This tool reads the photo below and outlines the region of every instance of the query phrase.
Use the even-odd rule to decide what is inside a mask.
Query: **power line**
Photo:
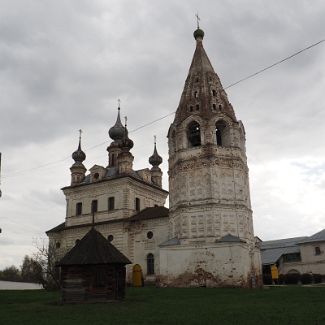
[[[325,39],[323,39],[319,41],[294,53],[293,54],[278,61],[258,71],[243,78],[231,84],[224,88],[225,89],[227,89],[236,85],[253,77],[280,64],[302,53],[303,52],[308,50],[324,42],[325,42]]]
[[[281,64],[310,49],[324,42],[325,42],[325,39],[323,39],[306,47],[280,60],[245,77],[235,82],[230,84],[224,88],[224,90],[228,89],[243,82],[256,76],[276,66]],[[14,172],[9,176],[2,176],[2,178],[14,177],[16,175],[21,173],[35,170],[43,168],[48,166],[57,164],[66,160],[70,158],[69,156],[62,159],[52,162],[47,163],[43,165],[37,166],[33,168],[22,170]],[[176,110],[170,113],[152,121],[144,124],[128,132],[133,133],[146,127],[162,120],[176,113]],[[106,141],[101,143],[85,149],[87,152],[108,142]]]

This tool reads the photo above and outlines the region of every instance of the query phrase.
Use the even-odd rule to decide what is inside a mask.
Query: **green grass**
[[[241,289],[219,289],[197,288],[180,289],[172,288],[159,289],[152,287],[127,289],[127,295],[124,302],[84,305],[58,305],[59,293],[55,292],[35,291],[0,291],[0,324],[20,325],[35,324],[57,325],[90,324],[179,324],[254,324],[264,325],[269,324],[275,325],[280,324],[325,324],[325,287],[302,287],[294,286],[292,287],[277,287],[257,290]]]

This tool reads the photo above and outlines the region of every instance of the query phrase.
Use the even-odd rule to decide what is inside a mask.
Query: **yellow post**
[[[142,270],[140,265],[139,264],[135,264],[133,267],[133,286],[136,287],[142,287],[143,285],[143,283],[142,278],[143,278],[142,274]]]

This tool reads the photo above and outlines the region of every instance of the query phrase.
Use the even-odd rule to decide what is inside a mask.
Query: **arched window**
[[[216,127],[216,139],[217,145],[222,146],[222,137],[221,130]]]
[[[199,146],[201,145],[201,140],[200,125],[195,121],[194,121],[190,123],[188,127],[188,140],[192,147]]]
[[[218,146],[225,146],[225,131],[227,126],[225,122],[223,121],[218,121],[215,126],[216,140],[216,142]]]
[[[93,200],[91,204],[91,213],[96,213],[98,208],[98,202],[97,200]]]
[[[78,216],[82,214],[82,202],[78,202],[76,205],[76,216]]]
[[[115,198],[113,197],[109,197],[108,200],[108,210],[110,211],[115,209]]]
[[[112,159],[111,167],[112,165],[112,167],[116,166],[116,155],[113,153],[111,157]]]
[[[154,269],[154,255],[151,253],[150,252],[147,256],[147,275],[151,275],[155,274]]]
[[[140,199],[139,198],[135,198],[135,209],[136,211],[140,211]]]

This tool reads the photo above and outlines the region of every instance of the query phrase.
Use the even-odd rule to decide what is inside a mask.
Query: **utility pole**
[[[0,197],[2,197],[1,184],[1,162],[2,154],[0,151]],[[2,233],[2,229],[0,227],[0,233]]]
[[[1,162],[2,154],[0,151],[0,198],[2,196],[1,185]],[[1,230],[0,228],[0,232],[1,234]]]

